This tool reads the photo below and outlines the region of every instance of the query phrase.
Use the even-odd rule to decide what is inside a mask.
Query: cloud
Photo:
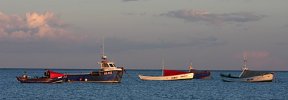
[[[226,42],[223,41],[218,39],[218,38],[211,36],[209,37],[205,37],[199,38],[190,37],[182,38],[180,41],[179,39],[175,40],[170,40],[172,39],[165,41],[160,40],[152,41],[148,41],[144,42],[142,41],[130,40],[118,38],[107,38],[105,39],[105,43],[110,45],[107,45],[107,48],[113,48],[113,50],[118,51],[136,50],[151,49],[157,49],[162,48],[160,49],[167,48],[172,48],[189,47],[187,46],[194,47],[206,47],[217,46],[225,44]]]
[[[270,55],[270,53],[266,51],[246,51],[242,53],[244,54],[242,55],[247,55],[247,56],[252,58],[261,59],[268,58]]]
[[[270,56],[270,52],[266,51],[245,51],[241,53],[237,53],[235,56],[236,58],[243,59],[243,56],[246,56],[249,60],[249,58],[256,59],[264,59],[269,57]]]
[[[187,10],[183,9],[185,10],[169,11],[170,12],[160,14],[160,16],[174,17],[177,18],[182,19],[193,22],[201,22],[199,21],[212,23],[223,22],[233,22],[237,23],[241,22],[242,23],[247,22],[258,21],[265,17],[264,15],[256,15],[250,12],[246,12],[228,13],[211,13],[205,10],[193,10],[195,9],[189,10]]]
[[[124,15],[137,16],[144,16],[148,14],[145,12],[141,13],[123,13]]]
[[[286,24],[282,27],[287,28],[288,26],[288,24]]]
[[[243,56],[246,56],[248,60],[248,65],[249,69],[251,67],[259,67],[261,68],[268,67],[273,63],[278,60],[276,59],[271,57],[271,53],[267,51],[263,51],[264,50],[260,51],[245,51],[241,53],[236,54],[236,58],[241,59],[243,59]]]
[[[134,1],[140,1],[138,0],[121,0],[125,2]]]
[[[68,25],[66,25],[59,19],[55,16],[53,12],[43,12],[45,13],[30,12],[26,13],[26,16],[14,15],[8,15],[4,13],[0,12],[0,40],[17,40],[21,39],[25,40],[42,39],[59,39],[68,38],[72,39],[73,38],[75,39],[76,37],[72,35],[70,31],[65,27]]]

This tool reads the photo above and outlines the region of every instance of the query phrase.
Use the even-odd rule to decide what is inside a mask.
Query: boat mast
[[[165,64],[164,65],[165,61],[164,63],[164,58],[162,58],[162,76],[164,76],[164,72]]]
[[[243,68],[244,70],[248,69],[247,66],[247,57],[248,56],[244,55],[244,63]]]
[[[191,62],[189,68],[189,72],[192,68],[193,70],[192,62]]]
[[[244,60],[242,61],[244,62],[241,74],[239,76],[240,78],[247,69],[248,71],[247,64],[247,55],[245,53],[243,56]]]

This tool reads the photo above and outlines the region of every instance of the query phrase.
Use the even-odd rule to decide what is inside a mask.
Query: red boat
[[[24,74],[21,76],[16,77],[18,81],[20,81],[22,83],[62,83],[65,75],[61,73],[56,72],[49,70],[47,70],[44,74],[44,76],[40,77],[31,77],[25,74]]]

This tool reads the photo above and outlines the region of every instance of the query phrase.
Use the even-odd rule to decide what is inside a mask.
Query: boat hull
[[[35,78],[30,78],[20,77],[16,77],[18,81],[20,81],[22,83],[62,83],[63,82],[63,78],[62,77],[60,78],[49,78],[45,77]]]
[[[193,71],[189,71],[192,73],[194,73],[194,75],[193,79],[210,79],[211,78],[210,75],[211,75],[210,71],[200,71],[196,70],[198,71],[195,70]]]
[[[102,71],[89,73],[83,74],[67,74],[66,77],[65,81],[68,82],[98,82],[113,83],[117,83],[121,82],[122,77],[123,73],[123,70],[119,71],[120,70],[116,71]]]
[[[138,75],[141,80],[160,80],[164,81],[177,80],[188,80],[193,78],[194,74],[195,73],[187,73],[185,74],[174,75],[168,76],[148,76]]]
[[[273,77],[274,77],[273,73],[267,73],[269,74],[265,74],[257,76],[250,77],[244,78],[236,77],[232,77],[228,75],[223,75],[223,74],[221,75],[222,81],[227,82],[271,82],[273,81]]]

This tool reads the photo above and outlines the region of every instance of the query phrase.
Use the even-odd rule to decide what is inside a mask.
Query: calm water
[[[288,100],[288,72],[276,72],[276,77],[274,82],[268,83],[230,83],[220,81],[219,73],[230,73],[239,74],[240,72],[235,71],[231,72],[227,71],[212,71],[212,75],[213,79],[207,80],[195,80],[173,81],[142,81],[138,79],[138,74],[151,75],[160,75],[162,71],[158,70],[128,70],[129,77],[126,73],[123,78],[122,83],[115,84],[99,83],[83,83],[79,82],[73,83],[47,84],[35,84],[37,83],[30,84],[20,83],[16,80],[15,76],[21,75],[25,71],[30,74],[37,76],[43,75],[44,70],[40,69],[0,69],[0,79],[1,77],[0,86],[0,100],[10,99],[17,100],[19,99],[30,100],[51,99],[56,100],[70,99],[77,100],[87,100],[91,99],[95,100],[101,99],[106,100],[110,99],[135,100],[139,99],[148,100],[169,100],[167,99],[176,100],[192,100],[196,99],[205,100],[269,100]],[[56,71],[65,73],[82,72],[88,72],[91,70],[54,70]]]

